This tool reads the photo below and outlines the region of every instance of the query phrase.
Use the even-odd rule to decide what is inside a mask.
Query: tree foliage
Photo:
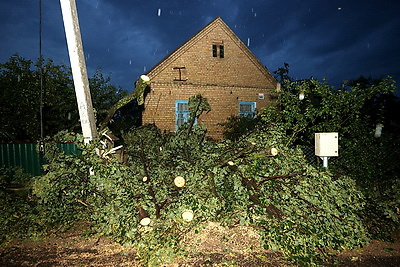
[[[254,118],[252,118],[244,116],[229,116],[226,121],[220,124],[220,125],[224,127],[224,130],[223,135],[225,139],[228,139],[234,141],[238,140],[249,132],[251,132],[260,122],[260,117],[258,116]]]
[[[31,60],[27,60],[16,54],[10,57],[9,61],[0,65],[0,123],[2,126],[0,132],[0,140],[3,142],[35,142],[41,139],[41,122],[43,122],[43,128],[44,136],[52,136],[62,130],[70,130],[72,131],[80,129],[79,117],[72,77],[70,68],[62,64],[57,65],[50,59],[38,59],[35,63]],[[100,119],[105,111],[111,107],[111,105],[127,94],[127,92],[110,84],[110,77],[105,77],[99,68],[89,80],[93,104],[94,107],[97,111],[97,115]],[[39,111],[42,105],[42,119]]]
[[[315,79],[293,80],[288,75],[288,64],[275,73],[284,78],[281,82],[284,89],[278,96],[278,104],[282,112],[277,112],[271,107],[264,116],[264,120],[268,122],[273,121],[280,124],[287,129],[288,133],[293,137],[291,141],[295,144],[298,143],[312,145],[315,132],[324,132],[335,131],[340,132],[341,137],[350,139],[361,132],[365,131],[365,127],[357,131],[358,126],[365,126],[370,127],[371,131],[375,128],[375,125],[383,120],[383,111],[376,111],[365,112],[371,102],[376,102],[375,107],[382,110],[385,104],[380,101],[384,96],[392,94],[395,90],[395,81],[389,77],[385,79],[373,82],[369,84],[355,82],[349,83],[349,86],[343,85],[341,89],[336,90],[325,81],[321,82]]]
[[[325,82],[310,79],[302,81],[285,80],[278,101],[279,107],[269,106],[259,116],[260,122],[243,135],[220,141],[208,140],[204,125],[194,125],[197,117],[210,110],[207,100],[200,95],[189,98],[190,120],[174,133],[163,134],[155,125],[139,127],[123,134],[124,148],[129,157],[121,164],[99,138],[84,146],[79,134],[63,132],[53,139],[60,141],[72,141],[80,146],[82,154],[73,156],[60,153],[54,143],[46,142],[46,174],[33,180],[31,197],[34,213],[28,213],[29,221],[38,226],[64,227],[82,219],[91,221],[94,233],[111,237],[122,244],[136,246],[138,258],[146,265],[152,266],[174,261],[177,257],[186,253],[182,240],[189,231],[201,231],[202,223],[209,221],[218,221],[226,225],[248,225],[259,231],[263,247],[280,251],[295,263],[306,266],[327,263],[330,253],[359,246],[366,242],[387,224],[389,230],[398,224],[398,216],[395,210],[399,203],[398,186],[398,171],[376,161],[379,149],[387,145],[385,138],[375,138],[371,129],[382,117],[370,116],[365,110],[371,100],[389,93],[393,90],[393,80],[387,79],[368,85],[356,85],[336,91]],[[336,131],[340,133],[341,156],[333,161],[329,170],[313,165],[297,145],[312,145],[314,131]],[[389,177],[380,184],[377,170]],[[184,211],[194,214],[193,220],[183,218]],[[175,183],[177,177],[184,178],[184,187]],[[150,224],[141,224],[141,219],[148,216]],[[288,77],[288,68],[281,70],[282,77]],[[298,94],[303,93],[305,97],[300,101]],[[280,153],[271,153],[271,147]],[[359,155],[363,161],[360,169]]]
[[[218,142],[205,138],[205,129],[200,125],[193,125],[193,119],[190,124],[182,126],[176,133],[162,134],[158,128],[152,125],[138,128],[124,135],[125,147],[129,154],[126,164],[122,164],[114,158],[104,157],[105,151],[99,153],[100,141],[95,141],[87,146],[82,146],[83,154],[74,157],[59,153],[50,147],[45,148],[49,162],[46,175],[37,179],[34,184],[34,194],[48,221],[63,224],[82,218],[93,222],[93,230],[100,234],[110,236],[120,243],[135,246],[139,257],[145,264],[151,265],[165,263],[185,254],[182,239],[188,231],[201,228],[201,224],[206,221],[219,221],[227,225],[243,224],[250,225],[259,231],[264,247],[278,250],[299,264],[314,264],[329,258],[328,251],[355,247],[369,239],[359,215],[365,203],[362,193],[357,189],[353,180],[346,176],[337,176],[308,164],[302,152],[287,145],[289,139],[283,128],[278,125],[260,125],[244,137],[233,142],[228,140]],[[194,109],[193,118],[210,109],[205,98],[197,96],[190,99],[189,106]],[[151,222],[147,227],[140,224],[140,214],[148,213]],[[185,221],[181,214],[187,210],[194,214],[193,221]],[[185,186],[179,187],[174,184],[174,179],[178,176],[185,178]],[[271,155],[269,148],[275,147],[279,152],[278,156]]]
[[[394,159],[399,158],[400,154],[399,124],[400,118],[394,107],[399,103],[399,99],[393,95],[395,88],[395,81],[389,77],[381,80],[374,80],[361,77],[345,84],[338,91],[326,83],[311,79],[296,81],[290,78],[289,73],[288,64],[276,72],[283,85],[284,89],[280,94],[278,100],[280,111],[271,106],[262,116],[265,123],[273,122],[283,126],[291,137],[289,144],[313,147],[314,132],[339,132],[339,158],[331,158],[330,168],[337,174],[351,176],[367,198],[368,207],[364,211],[364,219],[368,221],[369,231],[375,237],[388,236],[393,229],[398,226],[399,221],[397,212],[400,196],[397,191],[400,170]],[[379,123],[385,126],[381,137],[375,137],[375,130]],[[299,97],[301,93],[304,97],[302,101]]]
[[[0,168],[0,220],[2,223],[0,227],[0,244],[3,244],[13,238],[21,238],[36,237],[42,235],[43,231],[46,227],[41,218],[41,216],[38,216],[41,208],[32,200],[28,198],[29,188],[33,178],[32,176],[27,174],[20,168],[8,169],[4,168]],[[9,185],[14,185],[14,187],[9,187]]]

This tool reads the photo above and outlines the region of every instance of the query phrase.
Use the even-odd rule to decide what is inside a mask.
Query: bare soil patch
[[[344,252],[340,254],[338,258],[341,262],[341,266],[352,266],[373,267],[377,266],[382,267],[400,267],[400,233],[393,234],[394,242],[388,242],[384,241],[374,240],[362,248]]]
[[[84,237],[85,227],[78,225],[74,229],[58,235],[34,241],[14,240],[0,248],[0,266],[142,266],[135,258],[135,249],[122,246],[103,237]],[[263,249],[260,244],[258,235],[250,228],[240,226],[228,228],[216,223],[209,223],[205,229],[197,234],[189,233],[184,241],[190,251],[190,257],[178,259],[175,263],[165,266],[291,266],[289,262],[284,261],[279,253]],[[400,244],[399,235],[395,235],[395,242],[373,241],[361,249],[343,252],[336,258],[341,262],[338,266],[400,266]]]

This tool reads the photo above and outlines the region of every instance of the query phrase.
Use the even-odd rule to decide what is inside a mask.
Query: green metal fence
[[[5,168],[11,168],[20,167],[24,169],[26,173],[34,175],[41,175],[43,172],[42,166],[45,162],[42,153],[38,149],[38,144],[0,144],[0,167]],[[79,154],[80,152],[77,148],[76,144],[72,143],[57,144],[60,150],[67,154]]]

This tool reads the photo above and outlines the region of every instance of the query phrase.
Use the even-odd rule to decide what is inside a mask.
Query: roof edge
[[[173,59],[175,55],[178,55],[179,51],[184,49],[192,43],[194,43],[198,36],[209,28],[211,29],[212,25],[213,25],[219,22],[223,25],[225,30],[229,32],[229,35],[237,38],[232,38],[232,39],[249,59],[258,67],[261,72],[265,74],[268,79],[273,85],[275,87],[277,86],[278,82],[270,72],[266,66],[262,64],[258,58],[254,54],[235,33],[224,21],[220,16],[218,16],[207,24],[174,50],[163,58],[146,73],[146,75],[149,75],[160,67],[164,64],[168,64],[169,61]],[[160,72],[165,68],[160,68],[160,70],[155,72],[154,75],[158,75],[156,74]]]

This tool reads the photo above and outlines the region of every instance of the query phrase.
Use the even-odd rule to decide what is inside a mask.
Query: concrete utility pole
[[[92,103],[84,55],[76,5],[75,0],[60,0],[68,48],[74,83],[76,95],[84,140],[87,145],[93,138],[97,136],[97,132]]]

